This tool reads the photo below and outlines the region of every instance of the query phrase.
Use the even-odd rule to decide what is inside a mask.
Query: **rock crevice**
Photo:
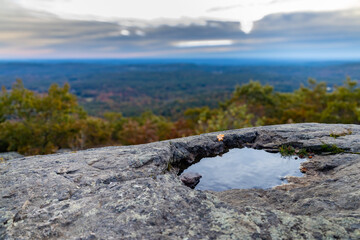
[[[360,126],[354,125],[306,123],[270,126],[225,131],[135,146],[110,147],[42,156],[34,156],[9,160],[0,163],[0,239],[199,239],[360,239],[360,155],[355,153],[360,152]],[[281,145],[289,145],[319,152],[315,156],[301,165],[306,173],[304,177],[288,177],[289,184],[265,190],[261,189],[234,189],[222,192],[201,191],[193,190],[182,183],[178,175],[184,169],[202,158],[222,154],[233,148],[249,147],[277,151]],[[345,151],[323,155],[324,146],[334,146]],[[217,135],[224,134],[223,140],[219,141]],[[334,138],[334,132],[340,132]]]

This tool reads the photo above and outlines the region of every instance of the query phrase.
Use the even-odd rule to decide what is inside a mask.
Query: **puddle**
[[[200,190],[206,190],[221,191],[231,189],[243,189],[258,188],[267,189],[286,182],[282,177],[289,176],[300,176],[304,175],[299,171],[300,163],[305,161],[307,159],[295,159],[295,156],[289,157],[282,157],[280,153],[269,153],[263,150],[257,150],[249,148],[243,148],[241,149],[231,149],[229,152],[219,156],[208,158],[204,158],[199,162],[190,166],[183,172],[196,172],[203,176],[200,180],[200,183],[194,188]]]

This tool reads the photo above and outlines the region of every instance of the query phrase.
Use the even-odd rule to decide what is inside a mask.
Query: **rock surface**
[[[18,158],[24,157],[24,156],[16,152],[3,152],[5,153],[0,153],[0,161],[4,161],[13,159]]]
[[[187,172],[180,175],[180,180],[187,186],[193,189],[195,188],[198,183],[199,183],[202,176],[198,173],[191,172]]]
[[[50,155],[19,158],[0,163],[0,239],[178,239],[360,239],[360,154],[360,125],[290,124],[225,131],[223,141],[216,140],[219,133],[214,133],[142,145],[121,147],[110,147]],[[263,148],[272,151],[276,150],[283,144],[304,148],[318,153],[301,166],[306,169],[306,174],[303,178],[288,177],[289,184],[280,186],[267,190],[252,189],[217,192],[193,190],[183,184],[177,174],[183,169],[202,158],[224,153],[232,148],[243,147]],[[342,153],[332,154],[324,153],[332,144],[346,151]],[[335,129],[338,133],[347,131],[346,135],[335,138],[329,136]]]

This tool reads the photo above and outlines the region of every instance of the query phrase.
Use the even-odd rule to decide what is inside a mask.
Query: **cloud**
[[[241,24],[237,21],[214,20],[183,18],[171,21],[158,19],[153,21],[137,20],[128,19],[119,21],[102,21],[94,20],[90,17],[83,20],[68,18],[62,18],[51,13],[37,10],[30,10],[15,4],[9,0],[0,0],[0,58],[28,57],[39,58],[85,58],[148,57],[233,57],[237,58],[254,57],[277,57],[314,55],[323,56],[347,56],[360,58],[360,8],[350,10],[326,12],[302,12],[282,14],[271,14],[255,22],[252,30],[249,34],[239,31]],[[225,5],[235,9],[239,7],[231,4],[224,0]],[[276,1],[282,3],[285,1]]]
[[[172,45],[176,47],[184,48],[191,47],[199,47],[218,46],[225,46],[232,45],[234,44],[234,40],[226,39],[223,39],[219,40],[209,40],[191,41],[186,41],[174,42]]]
[[[88,0],[54,0],[50,1],[38,0],[13,0],[17,3],[24,7],[38,11],[51,13],[66,19],[110,21],[121,23],[126,21],[134,26],[143,26],[144,22],[149,25],[167,24],[171,22],[178,24],[184,24],[184,18],[190,19],[190,22],[197,23],[204,20],[229,21],[241,21],[240,27],[244,32],[248,33],[252,30],[254,22],[259,20],[268,15],[276,13],[287,13],[305,11],[335,11],[360,7],[360,2],[357,0],[343,0],[339,1],[319,0],[241,0],[240,5],[238,0],[181,0],[176,1],[162,0],[153,0],[149,1],[139,0],[124,1],[112,0],[104,0],[100,1]]]

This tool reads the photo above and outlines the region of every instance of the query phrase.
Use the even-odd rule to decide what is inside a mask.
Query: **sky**
[[[360,59],[360,0],[156,0],[0,0],[0,59],[17,59],[120,58],[248,58],[271,59],[326,59],[330,60],[351,59]]]

